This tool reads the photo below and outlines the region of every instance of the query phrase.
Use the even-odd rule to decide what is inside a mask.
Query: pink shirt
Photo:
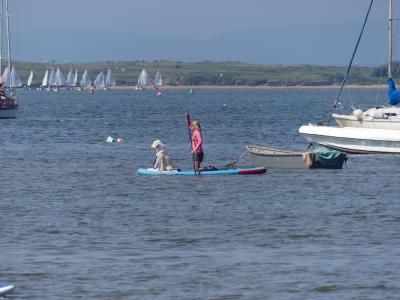
[[[192,133],[192,150],[198,153],[201,152],[203,152],[202,145],[203,140],[201,131],[197,129],[194,129]]]

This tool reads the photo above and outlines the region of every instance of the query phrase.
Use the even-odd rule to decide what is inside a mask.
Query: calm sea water
[[[202,123],[205,143],[206,162],[221,166],[241,156],[247,143],[301,150],[307,145],[298,134],[298,127],[305,123],[327,120],[337,90],[251,91],[198,91],[191,96],[185,91],[166,91],[163,97],[156,97],[154,91],[139,93],[127,91],[98,92],[90,98],[86,93],[21,91],[21,111],[16,120],[0,120],[0,140],[2,157],[0,169],[0,281],[15,284],[16,288],[10,299],[398,299],[400,295],[400,205],[399,188],[400,166],[398,156],[352,156],[342,170],[269,171],[267,175],[202,177],[150,177],[137,175],[135,171],[138,167],[151,165],[154,154],[149,146],[156,137],[163,141],[176,165],[183,169],[192,167],[184,113],[188,111]],[[371,90],[352,90],[349,97],[355,103],[375,105],[377,93]],[[110,145],[104,142],[108,135],[125,138],[126,144]]]

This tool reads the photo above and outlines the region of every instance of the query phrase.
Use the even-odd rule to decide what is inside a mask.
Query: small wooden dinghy
[[[280,169],[301,169],[318,168],[341,169],[345,160],[347,159],[346,154],[340,152],[340,151],[325,149],[316,149],[308,151],[293,151],[270,148],[254,145],[246,145],[246,149],[250,156],[252,166],[262,166],[267,168]]]
[[[245,175],[262,174],[266,173],[266,168],[262,167],[257,167],[253,168],[242,168],[220,169],[216,169],[200,171],[195,174],[194,170],[183,170],[165,171],[161,171],[157,169],[149,168],[139,168],[137,171],[138,174],[145,175],[187,175],[191,176],[198,175]]]

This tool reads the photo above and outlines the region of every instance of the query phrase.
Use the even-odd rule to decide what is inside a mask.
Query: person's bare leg
[[[193,162],[195,163],[195,170],[198,171],[200,170],[200,162],[198,161]]]

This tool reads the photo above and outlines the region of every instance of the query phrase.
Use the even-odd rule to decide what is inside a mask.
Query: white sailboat
[[[116,84],[116,82],[114,77],[113,76],[111,69],[109,68],[107,72],[105,84],[106,86],[105,90],[107,90],[109,87],[117,85]]]
[[[158,69],[156,74],[154,82],[155,86],[162,86],[163,84],[163,82],[161,74],[159,70],[160,69]]]
[[[50,90],[51,88],[56,89],[57,83],[57,79],[56,72],[53,67],[50,72],[49,78],[48,81],[48,86],[47,90]]]
[[[138,78],[137,85],[137,90],[141,90],[145,88],[149,83],[149,79],[147,71],[144,69],[143,68]]]
[[[10,74],[9,69],[7,66],[3,74],[3,86],[5,87],[12,88],[10,87],[15,88],[22,87],[22,81],[17,72],[15,68],[13,66]]]
[[[77,85],[78,81],[78,72],[76,69],[72,84],[72,87],[77,87],[78,83]]]
[[[57,68],[56,77],[56,89],[61,88],[66,86],[66,81],[64,75],[60,69],[61,68]]]
[[[81,88],[90,88],[91,86],[91,81],[90,76],[87,70],[85,70],[82,76],[80,84]]]
[[[34,70],[31,70],[29,75],[28,78],[26,86],[29,90],[30,89],[33,79],[34,74],[33,71]]]
[[[106,85],[105,82],[105,76],[103,71],[102,69],[98,75],[97,75],[95,80],[94,81],[94,86],[96,89],[100,89],[100,88],[104,89]]]
[[[70,69],[67,75],[66,83],[66,87],[68,88],[73,87],[74,77],[74,72],[73,74],[72,69]]]
[[[332,116],[339,125],[343,127],[390,129],[400,130],[400,108],[398,105],[400,102],[400,91],[397,91],[393,80],[392,79],[392,53],[393,51],[392,46],[393,42],[392,31],[392,24],[393,20],[392,11],[392,0],[388,0],[388,5],[388,71],[388,82],[389,88],[388,105],[371,108],[365,111],[359,109],[355,109],[349,114],[332,114]]]
[[[379,107],[370,109],[365,112],[355,109],[352,115],[341,115],[333,114],[332,116],[341,127],[310,125],[301,126],[299,129],[299,134],[311,143],[339,150],[350,153],[361,153],[365,154],[384,153],[400,154],[400,108],[395,106],[397,97],[400,104],[400,92],[395,90],[390,91],[394,86],[394,82],[391,83],[391,44],[392,32],[391,28],[392,16],[392,0],[389,0],[389,31],[389,54],[388,65],[389,87],[389,101],[392,105],[385,107]],[[341,87],[338,98],[342,89],[351,66],[351,60]],[[365,19],[363,29],[364,29],[373,1],[371,0],[368,12]],[[353,59],[357,49],[358,43],[353,53]],[[359,42],[363,31],[362,29],[358,42]]]
[[[41,87],[39,88],[43,89],[47,87],[48,85],[49,72],[50,71],[46,70],[45,74],[42,80]]]
[[[4,28],[4,14],[6,18],[5,26],[7,41],[8,65],[6,69],[8,73],[8,78],[2,78],[3,86],[0,87],[0,118],[15,118],[18,110],[18,95],[14,85],[19,85],[19,82],[14,82],[14,76],[17,75],[11,59],[11,47],[10,30],[9,19],[8,0],[1,0],[0,17],[0,74],[2,74],[2,49],[3,37],[2,33]]]

